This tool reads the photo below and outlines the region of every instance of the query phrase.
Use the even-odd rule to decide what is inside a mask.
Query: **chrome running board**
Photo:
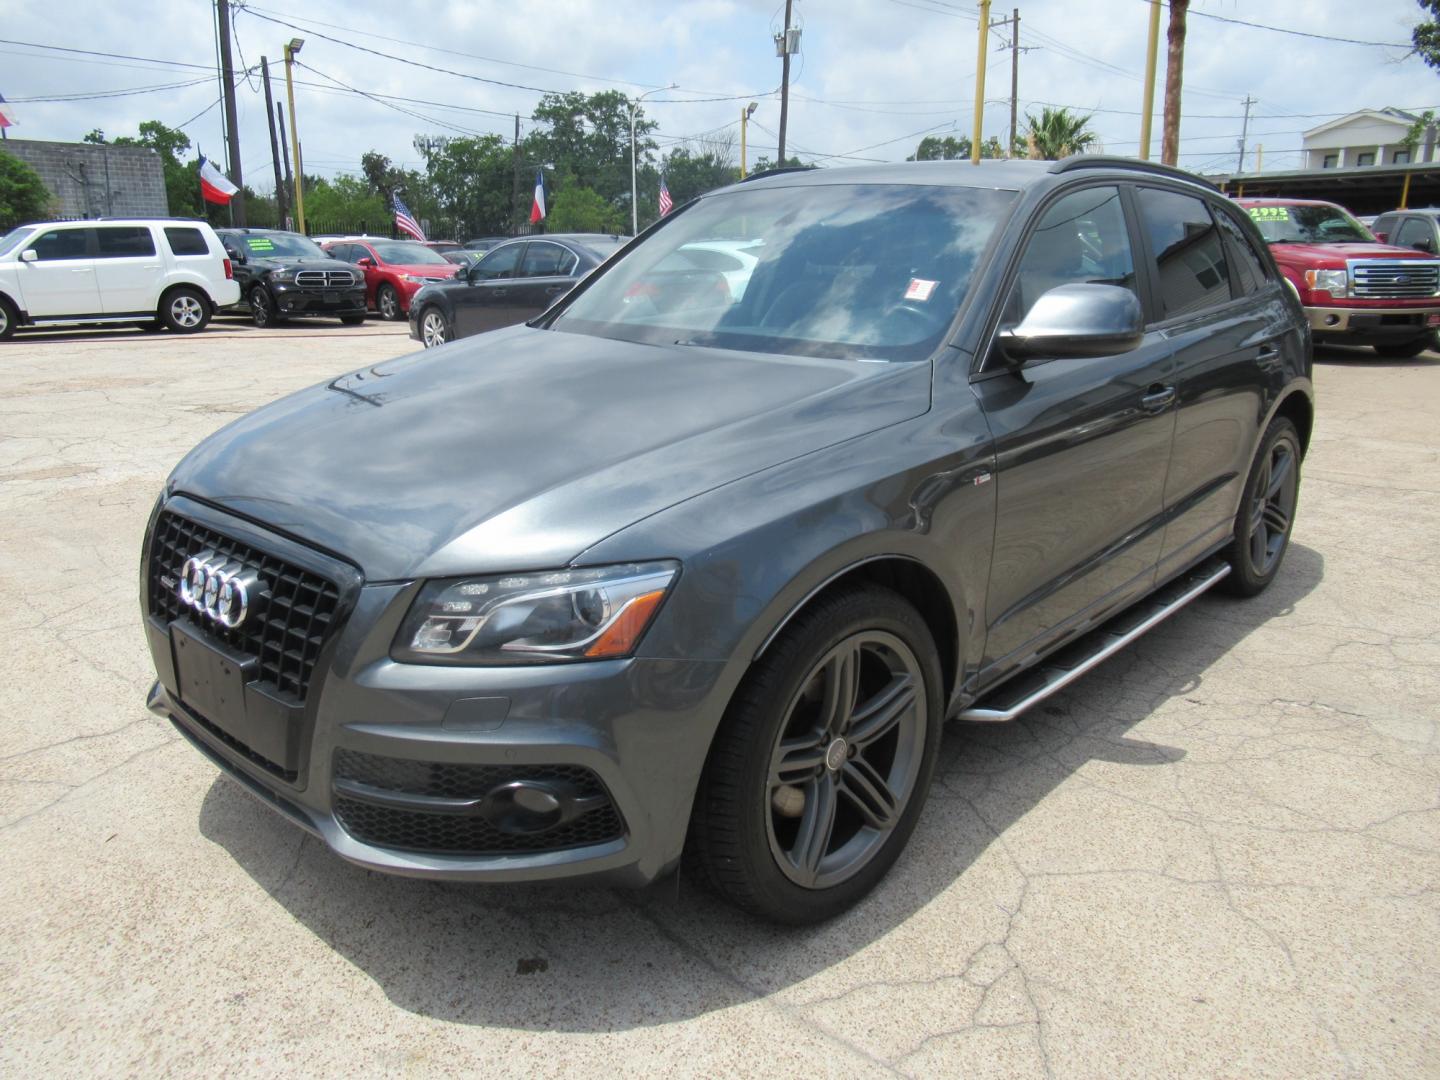
[[[1153,594],[1044,660],[1036,668],[1020,674],[956,716],[960,720],[991,723],[1009,721],[1070,684],[1215,585],[1230,573],[1231,565],[1218,559],[1211,559],[1177,578]]]

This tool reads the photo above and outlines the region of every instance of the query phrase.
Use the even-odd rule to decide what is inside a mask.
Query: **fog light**
[[[1333,314],[1328,314],[1325,318],[1325,324],[1328,326],[1332,326],[1337,325],[1340,321],[1340,316]]]
[[[561,795],[542,785],[520,781],[513,781],[494,788],[486,796],[481,807],[481,814],[501,832],[513,835],[524,835],[542,832],[559,824],[566,815]]]

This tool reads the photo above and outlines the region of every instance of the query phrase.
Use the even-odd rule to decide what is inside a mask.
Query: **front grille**
[[[255,682],[300,705],[305,701],[316,661],[327,636],[339,603],[339,590],[333,582],[166,510],[155,523],[148,573],[149,612],[167,623],[178,619],[200,629],[236,651],[259,662]],[[241,564],[259,578],[247,617],[238,627],[228,628],[190,608],[177,594],[181,569],[190,557],[208,554],[222,561]]]
[[[303,270],[297,272],[295,278],[296,285],[302,287],[309,287],[348,288],[356,284],[356,277],[351,271],[343,270]]]
[[[1353,296],[1357,298],[1385,299],[1429,298],[1440,292],[1440,262],[1421,260],[1357,260],[1350,263]]]
[[[500,766],[404,760],[339,749],[334,758],[334,776],[390,791],[440,798],[479,798],[499,785],[519,780],[557,784],[571,788],[578,797],[604,796],[601,806],[541,833],[518,835],[502,832],[483,817],[441,814],[382,806],[337,794],[334,804],[336,819],[356,840],[379,847],[459,855],[516,854],[554,851],[612,841],[623,834],[622,820],[597,775],[587,768],[572,765]]]

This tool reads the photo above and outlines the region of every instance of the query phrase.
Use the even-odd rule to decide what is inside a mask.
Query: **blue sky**
[[[784,8],[780,0],[529,0],[413,0],[402,7],[368,0],[312,0],[302,7],[260,0],[235,15],[237,63],[268,55],[277,77],[282,42],[304,36],[296,104],[308,172],[356,172],[362,152],[375,147],[402,163],[418,163],[414,134],[512,133],[514,111],[526,121],[540,94],[500,83],[555,90],[618,88],[632,94],[673,82],[680,85],[646,106],[665,142],[689,136],[734,137],[745,100],[760,101],[750,133],[751,159],[774,150],[780,68],[771,40]],[[1244,96],[1255,97],[1249,143],[1263,143],[1267,170],[1297,165],[1301,131],[1359,107],[1440,105],[1440,75],[1402,50],[1319,40],[1222,22],[1217,16],[1363,41],[1405,42],[1420,10],[1411,0],[1192,0],[1180,164],[1193,168],[1233,167]],[[0,87],[20,120],[13,136],[72,141],[96,126],[113,135],[131,134],[145,118],[180,126],[211,156],[222,156],[217,82],[212,6],[207,0],[121,4],[66,0],[63,24],[44,3],[0,0]],[[958,0],[796,0],[803,48],[793,67],[789,146],[830,166],[861,159],[897,160],[912,152],[923,133],[969,133],[975,80],[978,4]],[[1147,5],[1143,0],[1034,0],[1021,6],[1020,111],[1051,102],[1089,111],[1106,150],[1131,155],[1137,148]],[[242,154],[246,181],[265,191],[272,175],[259,78],[239,84]],[[1003,134],[1008,126],[1009,54],[998,31],[991,34],[985,134]],[[425,100],[384,104],[342,90],[335,81],[370,92]],[[356,45],[471,76],[458,77],[363,52]],[[61,101],[24,100],[127,91],[128,95]],[[37,44],[91,50],[100,56],[58,52]]]

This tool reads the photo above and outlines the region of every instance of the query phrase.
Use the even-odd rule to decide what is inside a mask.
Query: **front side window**
[[[89,229],[81,228],[50,231],[40,235],[28,246],[35,250],[41,261],[84,259],[90,257],[88,242]]]
[[[147,257],[156,255],[156,248],[149,228],[144,226],[103,226],[96,229],[98,257],[104,258]]]
[[[1262,204],[1248,207],[1247,212],[1267,243],[1306,243],[1311,244],[1370,242],[1374,239],[1366,228],[1338,206],[1325,203],[1305,204]]]
[[[1084,283],[1113,285],[1136,291],[1135,265],[1119,191],[1115,186],[1086,188],[1063,196],[1046,210],[1029,241],[1005,310],[1004,322],[1011,326],[1021,321],[1042,294],[1060,285]]]
[[[524,244],[515,244],[498,248],[488,254],[477,264],[472,273],[472,280],[489,280],[513,278]]]
[[[177,256],[205,255],[209,253],[208,244],[204,235],[199,229],[175,227],[166,227],[164,232],[172,253]]]
[[[1192,196],[1150,188],[1140,188],[1137,192],[1142,224],[1149,238],[1151,251],[1158,270],[1162,318],[1171,319],[1231,300],[1227,264],[1219,231],[1204,200]]]
[[[23,226],[12,230],[0,238],[0,257],[19,248],[35,231],[34,227],[28,226]]]
[[[813,183],[801,186],[743,188],[702,198],[630,250],[554,319],[553,329],[636,342],[854,359],[913,360],[926,358],[938,347],[971,283],[979,259],[1016,195],[1008,190],[914,185]],[[756,254],[753,270],[737,295],[725,271],[675,253],[722,241]]]
[[[1397,246],[1408,247],[1414,247],[1418,242],[1428,241],[1433,248],[1432,226],[1429,222],[1419,218],[1405,218],[1397,229],[1391,242]]]

